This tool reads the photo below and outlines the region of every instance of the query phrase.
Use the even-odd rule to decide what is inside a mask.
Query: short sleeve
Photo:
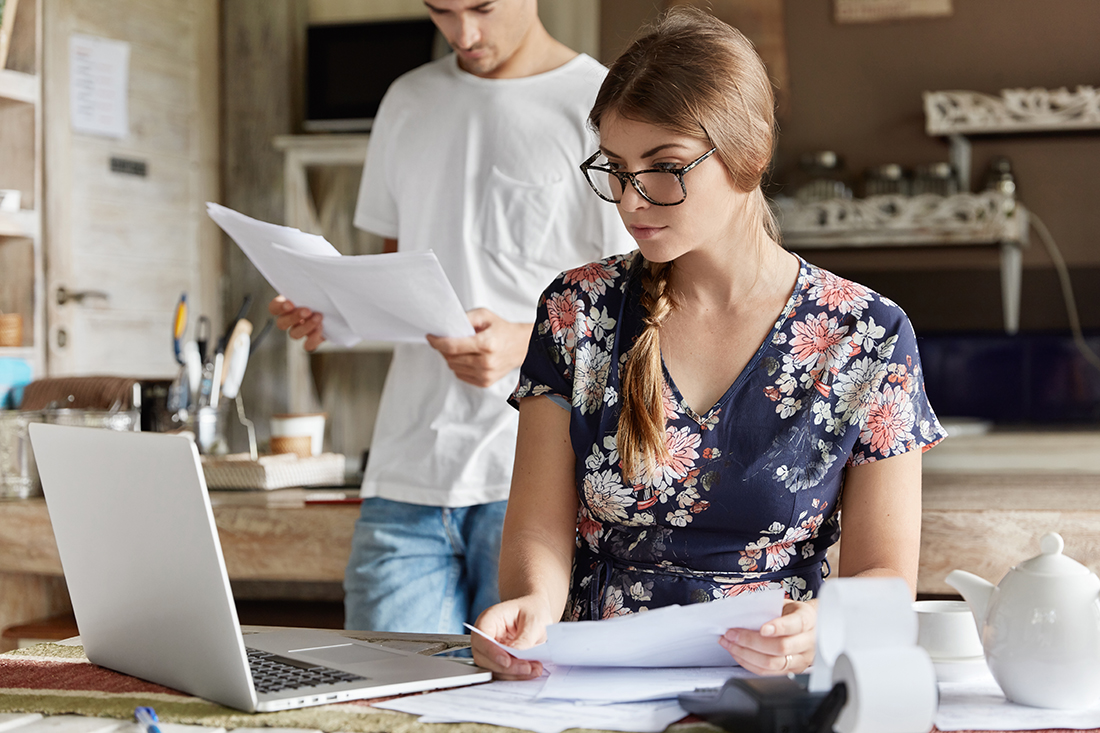
[[[518,409],[519,401],[525,397],[543,395],[558,396],[571,404],[573,375],[572,365],[575,336],[569,337],[570,329],[565,323],[570,312],[573,316],[569,323],[575,323],[575,316],[584,308],[575,294],[567,288],[562,289],[562,279],[560,275],[541,296],[537,307],[536,318],[526,357],[521,367],[518,384],[508,401],[514,407]]]
[[[367,154],[361,179],[354,218],[354,224],[357,228],[372,232],[384,238],[398,238],[398,209],[391,190],[388,160],[393,149],[394,123],[392,109],[394,103],[392,86],[382,100],[371,131]]]
[[[841,405],[851,404],[850,396],[863,392],[857,408],[859,433],[851,453],[849,464],[858,465],[919,449],[926,450],[948,436],[934,413],[927,397],[915,333],[907,317],[899,307],[882,298],[856,322],[854,340],[861,351],[848,364],[844,374],[838,374],[833,386],[834,393]]]

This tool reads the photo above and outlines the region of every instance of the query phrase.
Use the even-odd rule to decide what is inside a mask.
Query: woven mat
[[[371,707],[368,700],[310,707],[289,711],[249,714],[94,665],[85,657],[82,647],[45,643],[0,655],[0,713],[72,714],[132,720],[134,708],[139,705],[154,706],[160,721],[231,729],[267,727],[315,729],[328,732],[345,731],[352,733],[504,733],[515,729],[475,723],[451,724],[420,724],[416,716]],[[714,733],[719,729],[704,723],[674,725],[676,733]]]
[[[368,701],[357,701],[278,712],[249,714],[91,664],[84,655],[82,647],[45,643],[0,655],[0,713],[72,714],[132,720],[134,708],[139,705],[153,706],[162,721],[228,729],[269,727],[314,729],[329,732],[374,733],[521,733],[515,729],[475,723],[449,724],[420,724],[416,716],[371,707]],[[721,733],[721,729],[693,718],[669,727],[669,733]],[[1051,730],[1033,733],[1060,733],[1063,729]]]

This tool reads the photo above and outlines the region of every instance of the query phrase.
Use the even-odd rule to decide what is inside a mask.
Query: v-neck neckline
[[[701,426],[710,421],[713,417],[741,386],[747,377],[756,367],[765,352],[773,342],[777,334],[783,327],[793,311],[798,297],[804,289],[808,273],[807,262],[800,256],[795,254],[799,261],[799,273],[792,292],[772,328],[749,360],[725,392],[707,411],[702,417],[692,409],[677,387],[665,363],[663,352],[661,356],[662,374],[677,403],[679,409],[688,417]]]

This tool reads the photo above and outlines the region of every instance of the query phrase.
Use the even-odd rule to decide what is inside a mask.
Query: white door
[[[220,234],[205,214],[204,201],[216,200],[218,180],[218,0],[39,0],[44,4],[45,216],[48,344],[47,365],[49,376],[107,374],[141,377],[172,377],[178,373],[172,346],[172,316],[180,295],[186,292],[192,320],[201,312],[219,324]],[[120,139],[74,132],[70,123],[70,37],[73,33],[126,42],[130,45],[128,93],[129,133]]]

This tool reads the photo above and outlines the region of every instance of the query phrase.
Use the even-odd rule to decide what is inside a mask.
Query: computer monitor
[[[392,82],[401,75],[431,60],[436,46],[436,28],[429,18],[311,26],[307,30],[306,119],[304,126],[307,131],[369,131],[384,94]]]

